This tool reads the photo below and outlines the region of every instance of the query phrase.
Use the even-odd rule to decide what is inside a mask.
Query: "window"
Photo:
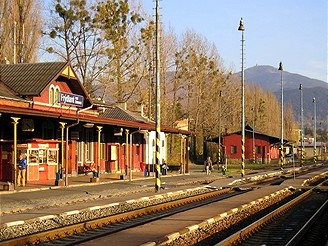
[[[58,86],[56,86],[55,95],[54,96],[54,100],[55,104],[57,104],[58,105],[60,101],[59,94],[60,94],[60,90]]]
[[[261,146],[256,146],[256,154],[261,154]]]
[[[39,163],[47,163],[47,158],[46,151],[47,153],[46,149],[40,149],[39,152]]]
[[[48,152],[48,163],[58,163],[58,150],[54,149],[49,149]]]
[[[139,155],[140,151],[140,145],[138,145],[140,144],[136,145],[136,155]]]
[[[57,86],[51,85],[50,84],[49,95],[49,104],[52,105],[58,105],[60,101],[59,100],[60,89],[58,85]]]
[[[53,105],[55,103],[54,98],[55,93],[55,89],[53,85],[50,86],[49,95],[49,104]]]
[[[231,146],[231,154],[236,154],[237,152],[237,146]]]
[[[29,164],[38,163],[39,154],[39,150],[29,150],[28,162]]]
[[[77,162],[81,164],[82,162],[83,164],[83,155],[84,151],[83,150],[84,142],[77,142],[76,147],[77,158]]]
[[[100,159],[105,160],[106,158],[106,147],[105,143],[100,143]]]

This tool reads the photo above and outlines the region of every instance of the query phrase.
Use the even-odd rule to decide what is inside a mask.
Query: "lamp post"
[[[280,150],[279,155],[280,153],[280,168],[283,169],[284,161],[284,150],[283,141],[284,133],[283,135],[284,129],[283,131],[284,125],[284,110],[283,101],[284,103],[283,96],[283,68],[282,61],[281,63],[280,61],[278,70],[282,71],[281,72],[281,135]]]
[[[13,119],[14,131],[14,156],[13,160],[14,178],[14,190],[16,190],[17,178],[17,147],[17,126],[19,122],[17,122],[21,119],[17,117],[11,117],[12,121]]]
[[[156,101],[156,115],[155,120],[156,124],[156,155],[155,176],[155,192],[159,192],[161,188],[160,170],[161,158],[161,143],[160,134],[161,130],[160,115],[160,25],[159,0],[156,0],[156,95],[155,93]]]
[[[314,112],[313,121],[314,126],[313,135],[314,139],[313,152],[313,160],[315,164],[316,162],[316,100],[314,96],[313,101],[313,108]]]
[[[219,131],[218,138],[219,136],[218,143],[219,147],[218,152],[218,168],[219,170],[219,166],[221,163],[221,100],[222,92],[220,89],[219,94],[219,125],[218,129]]]
[[[256,107],[252,108],[253,114],[253,125],[252,129],[253,127],[252,132],[252,148],[253,160],[253,164],[257,163],[256,162],[256,158],[255,145],[255,128],[254,130],[255,126],[255,108]]]
[[[302,85],[301,83],[299,87],[300,93],[300,117],[301,131],[300,129],[301,135],[301,158],[300,165],[303,166],[304,162],[304,134],[303,117],[303,94]]]
[[[129,145],[128,147],[129,141],[129,129],[125,129],[126,142],[125,149],[125,175],[129,174],[128,173],[129,156],[129,154],[127,153],[129,153],[128,149],[129,151]]]
[[[97,152],[97,169],[98,179],[100,176],[100,167],[101,155],[100,157],[101,151],[101,145],[100,147],[101,141],[101,132],[103,127],[101,126],[97,126],[98,137]]]
[[[240,19],[240,24],[238,30],[242,32],[242,40],[241,38],[242,46],[242,55],[241,77],[241,109],[242,113],[241,120],[241,176],[242,178],[245,174],[245,170],[244,172],[245,166],[245,111],[244,92],[244,83],[245,85],[244,76],[244,29],[245,31],[244,25],[243,18]]]

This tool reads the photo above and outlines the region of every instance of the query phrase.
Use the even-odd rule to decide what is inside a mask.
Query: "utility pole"
[[[159,0],[156,0],[156,115],[155,119],[156,123],[156,155],[155,176],[155,192],[159,191],[161,187],[160,172],[161,157],[160,150],[161,146],[160,135],[161,130],[160,127],[160,27]]]

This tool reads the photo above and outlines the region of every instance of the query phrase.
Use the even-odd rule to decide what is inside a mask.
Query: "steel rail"
[[[313,187],[292,200],[276,209],[265,216],[246,227],[223,240],[216,244],[215,246],[231,245],[235,245],[241,242],[245,239],[249,237],[252,233],[257,231],[274,219],[279,217],[295,206],[297,204],[310,197],[321,184],[318,185]]]
[[[116,223],[121,223],[125,221],[134,219],[143,216],[156,213],[156,212],[161,211],[168,210],[173,208],[182,206],[200,201],[208,201],[203,204],[198,206],[206,205],[204,204],[210,202],[209,199],[214,197],[218,197],[227,194],[236,195],[242,193],[239,191],[232,191],[232,188],[227,188],[213,191],[203,194],[197,195],[190,197],[151,206],[127,212],[93,220],[66,226],[47,231],[42,232],[24,236],[17,238],[11,239],[6,241],[0,242],[0,245],[26,245],[39,244],[44,242],[66,237],[74,235],[80,233],[84,233],[87,231],[97,229],[108,225],[112,225]],[[94,237],[104,236],[99,234]],[[81,242],[87,240],[81,238]],[[170,215],[166,212],[166,216]]]
[[[297,245],[297,243],[299,243],[302,238],[316,221],[317,221],[320,216],[322,216],[327,209],[328,205],[328,199],[309,220],[294,236],[286,245],[286,246]]]

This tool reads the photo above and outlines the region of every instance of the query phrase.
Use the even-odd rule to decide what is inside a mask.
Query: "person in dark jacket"
[[[27,162],[25,154],[20,154],[19,161],[17,169],[18,175],[17,180],[18,186],[25,186],[26,174]]]

